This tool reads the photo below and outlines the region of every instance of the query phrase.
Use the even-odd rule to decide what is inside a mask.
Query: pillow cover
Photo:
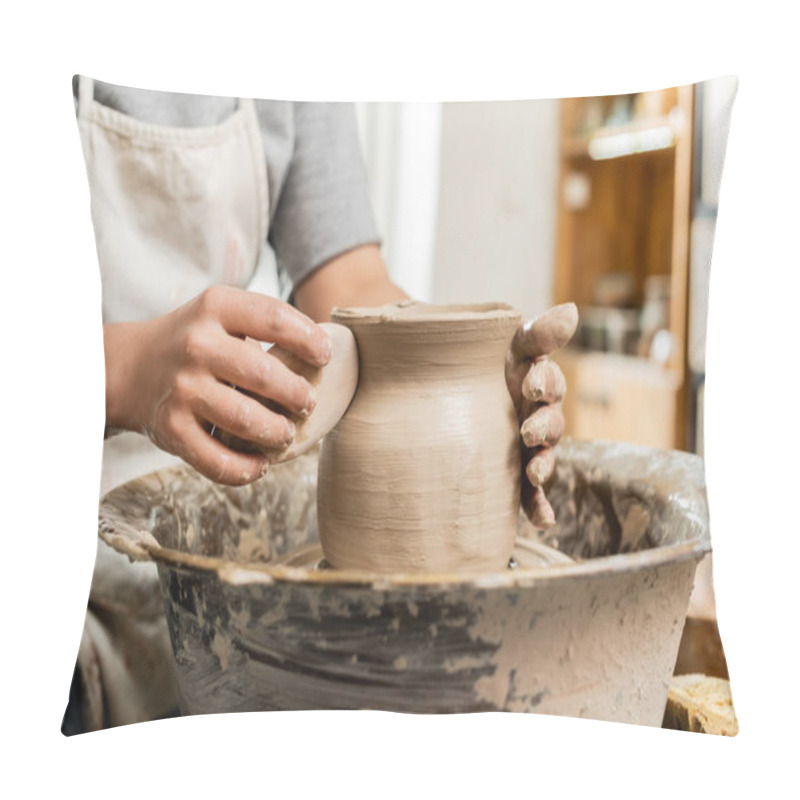
[[[98,549],[87,614],[62,732],[70,734],[175,715],[269,709],[366,708],[419,712],[528,711],[734,734],[737,729],[715,617],[702,454],[702,399],[708,276],[722,160],[735,85],[733,78],[628,95],[537,101],[425,104],[296,103],[186,95],[120,87],[76,75],[72,89],[88,177],[102,287],[107,396]],[[340,573],[322,558],[316,512],[318,452],[267,469],[258,453],[231,452],[214,433],[251,434],[253,422],[237,414],[230,398],[262,353],[241,339],[271,342],[288,327],[309,361],[317,356],[293,305],[319,321],[333,305],[380,306],[406,295],[437,305],[506,302],[531,320],[552,305],[576,304],[580,322],[570,344],[552,355],[569,391],[550,388],[554,422],[530,452],[541,453],[560,438],[560,408],[566,430],[543,488],[556,516],[554,527],[522,512],[509,569],[491,574],[388,575]],[[271,360],[276,403],[299,424],[310,403],[302,387]],[[260,442],[277,445],[288,434],[273,414]],[[410,441],[411,430],[398,427],[397,448]],[[375,284],[386,260],[391,281]]]

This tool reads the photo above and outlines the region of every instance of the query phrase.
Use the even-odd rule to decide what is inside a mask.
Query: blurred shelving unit
[[[622,440],[660,447],[691,449],[687,421],[687,329],[692,192],[693,86],[685,86],[659,91],[604,97],[562,99],[555,293],[556,302],[575,301],[581,313],[582,324],[573,346],[557,355],[570,387],[564,404],[568,433],[579,438]]]

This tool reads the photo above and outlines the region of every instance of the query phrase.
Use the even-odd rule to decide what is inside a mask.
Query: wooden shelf
[[[675,447],[676,431],[676,405],[679,396],[680,380],[675,371],[641,357],[601,352],[589,352],[566,349],[553,355],[566,377],[568,389],[563,406],[566,423],[566,433],[578,439],[596,439],[631,442],[648,446],[669,449]]]
[[[656,276],[667,276],[669,296],[669,332],[673,350],[661,380],[651,364],[634,368],[613,358],[596,360],[580,357],[572,366],[579,371],[576,379],[589,386],[589,374],[603,379],[611,392],[615,380],[641,401],[641,408],[628,404],[615,389],[616,407],[631,415],[643,417],[628,424],[629,441],[686,449],[687,443],[685,430],[687,358],[686,354],[693,111],[693,86],[683,86],[661,91],[616,97],[574,98],[561,101],[561,130],[555,294],[556,303],[575,302],[580,309],[597,305],[596,288],[613,273],[629,274],[633,288],[630,300],[635,307],[643,306],[646,286],[651,286]],[[610,411],[601,415],[598,405],[586,402],[570,406],[568,424],[584,438],[603,438],[610,426],[616,438],[625,437],[625,428]]]
[[[571,136],[564,141],[562,151],[564,158],[602,160],[674,149],[678,133],[668,116],[637,120],[627,124],[602,126],[587,135]],[[619,155],[607,155],[600,158],[592,153],[594,143],[612,143],[616,140],[620,142]],[[663,133],[663,138],[658,135]]]

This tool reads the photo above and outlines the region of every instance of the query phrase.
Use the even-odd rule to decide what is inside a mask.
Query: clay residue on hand
[[[354,336],[345,326],[328,323],[320,323],[328,335],[331,346],[331,359],[322,367],[310,364],[292,353],[277,346],[270,348],[269,353],[310,383],[316,403],[311,411],[295,415],[290,414],[277,403],[251,392],[244,393],[260,402],[273,412],[287,417],[292,433],[290,442],[283,448],[265,449],[218,429],[215,436],[224,444],[236,451],[265,454],[269,464],[282,463],[296,458],[312,448],[334,427],[344,414],[354,395],[358,379],[358,356]]]

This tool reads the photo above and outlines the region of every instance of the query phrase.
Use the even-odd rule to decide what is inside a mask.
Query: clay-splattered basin
[[[693,455],[624,445],[565,441],[560,445],[557,472],[548,490],[560,523],[547,539],[579,562],[510,570],[466,578],[455,575],[378,575],[299,568],[273,563],[297,548],[316,543],[316,458],[310,455],[276,468],[254,486],[234,489],[216,486],[185,467],[159,472],[115,489],[100,504],[100,535],[115,548],[137,559],[153,559],[158,567],[174,651],[184,714],[278,709],[363,708],[417,712],[530,711],[660,726],[697,563],[710,548],[702,461]]]

